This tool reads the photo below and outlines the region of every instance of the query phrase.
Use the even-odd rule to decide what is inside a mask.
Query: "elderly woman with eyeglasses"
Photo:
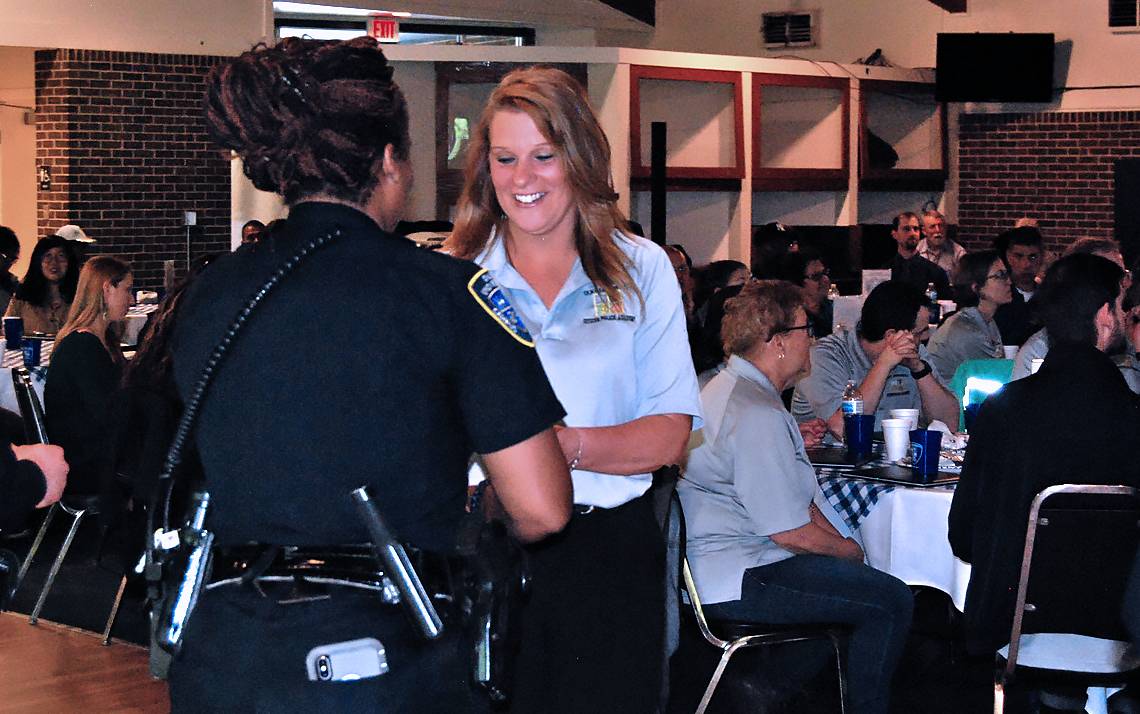
[[[722,330],[728,361],[726,368],[704,387],[701,397],[705,418],[703,443],[692,451],[685,477],[677,486],[685,512],[687,557],[706,611],[715,618],[776,624],[840,623],[851,627],[847,651],[849,712],[887,712],[891,677],[906,640],[913,607],[912,593],[902,581],[863,564],[863,552],[857,542],[839,531],[845,527],[822,494],[795,421],[782,404],[780,392],[811,370],[811,329],[800,289],[784,281],[762,281],[749,284],[727,304]]]
[[[1010,275],[996,251],[984,251],[965,255],[960,260],[954,279],[959,311],[946,320],[938,329],[928,344],[932,365],[948,380],[962,363],[971,359],[1003,358],[1002,337],[994,318],[997,308],[1012,301],[1012,291]]]

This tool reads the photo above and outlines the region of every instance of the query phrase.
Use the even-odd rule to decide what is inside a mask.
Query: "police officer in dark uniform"
[[[545,377],[528,334],[488,276],[475,265],[422,249],[389,233],[401,216],[411,182],[407,108],[382,52],[369,38],[338,43],[287,38],[274,48],[257,48],[214,70],[207,85],[206,124],[219,144],[238,153],[254,186],[282,194],[290,207],[289,219],[253,248],[218,259],[189,290],[181,309],[173,349],[176,381],[185,398],[236,313],[281,264],[308,242],[335,233],[335,237],[304,260],[253,313],[233,344],[202,403],[194,438],[211,501],[205,526],[215,534],[218,553],[237,547],[332,546],[369,540],[349,493],[366,484],[398,539],[428,552],[451,550],[466,499],[465,465],[472,451],[485,457],[493,503],[517,536],[530,542],[561,529],[570,516],[571,488],[561,451],[549,427],[564,414]],[[207,588],[186,628],[183,650],[170,667],[170,688],[173,711],[470,711],[479,705],[468,685],[463,656],[454,640],[427,642],[418,636],[399,609],[383,603],[375,591],[310,583],[298,596],[295,585],[256,581]],[[352,682],[310,681],[308,654],[362,638],[376,638],[384,647],[389,672]]]

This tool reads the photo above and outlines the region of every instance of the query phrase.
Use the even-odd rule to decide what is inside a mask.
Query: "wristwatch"
[[[925,360],[921,360],[922,368],[916,371],[912,370],[911,373],[912,378],[917,381],[932,373],[932,367]]]

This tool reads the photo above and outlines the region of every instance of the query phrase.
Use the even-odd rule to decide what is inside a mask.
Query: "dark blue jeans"
[[[749,569],[743,575],[741,600],[711,604],[706,609],[710,617],[775,624],[839,623],[853,628],[847,642],[846,663],[849,711],[858,714],[885,714],[888,710],[891,679],[905,643],[912,617],[913,597],[908,587],[898,579],[860,563],[819,555],[798,555],[773,564]]]

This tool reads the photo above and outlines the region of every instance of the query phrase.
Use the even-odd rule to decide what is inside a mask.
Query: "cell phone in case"
[[[336,682],[353,681],[376,677],[388,672],[389,668],[384,647],[380,641],[374,638],[363,638],[355,640],[317,645],[310,650],[305,658],[309,681]]]

